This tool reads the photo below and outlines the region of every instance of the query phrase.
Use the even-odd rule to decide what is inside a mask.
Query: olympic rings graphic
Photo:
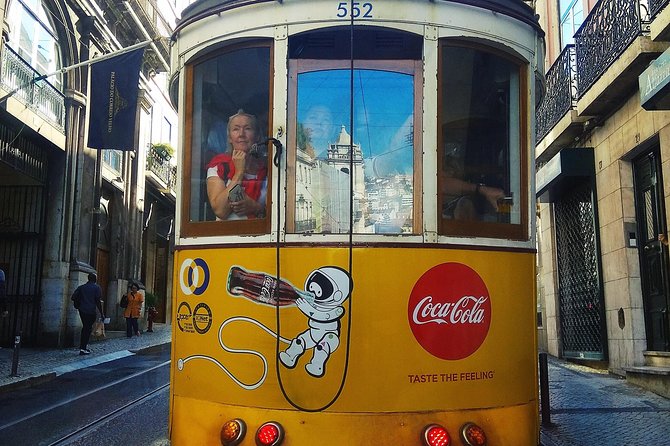
[[[180,284],[182,292],[186,295],[201,295],[207,289],[210,279],[210,274],[208,266],[204,260],[200,258],[193,259],[187,258],[181,264],[179,275]]]

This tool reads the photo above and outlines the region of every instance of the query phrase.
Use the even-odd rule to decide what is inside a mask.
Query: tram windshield
[[[413,233],[414,179],[414,75],[402,72],[358,68],[322,70],[299,73],[297,80],[295,207],[293,232],[334,233],[348,233],[351,225],[354,233]],[[353,211],[350,219],[350,190],[353,182]],[[350,112],[353,98],[353,119]],[[353,97],[350,92],[353,83]]]

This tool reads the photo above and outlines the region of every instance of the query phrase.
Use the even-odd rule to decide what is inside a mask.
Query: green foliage
[[[168,143],[152,143],[152,148],[157,152],[159,156],[165,160],[171,159],[174,154],[174,148]]]
[[[157,307],[160,299],[158,296],[152,293],[147,291],[146,293],[145,291],[145,306],[146,308],[153,307]]]

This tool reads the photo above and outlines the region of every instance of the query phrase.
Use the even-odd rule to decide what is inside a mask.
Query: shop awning
[[[543,202],[550,202],[554,201],[561,196],[564,191],[574,186],[575,180],[587,178],[594,176],[595,172],[594,159],[594,152],[593,148],[564,148],[559,152],[548,162],[537,171],[536,178],[536,196],[538,201]]]
[[[670,47],[650,64],[648,68],[639,76],[639,87],[641,107],[647,110],[670,110]]]

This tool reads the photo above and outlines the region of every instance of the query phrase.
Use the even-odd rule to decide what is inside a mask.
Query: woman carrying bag
[[[130,291],[127,295],[127,305],[124,311],[124,316],[126,319],[126,334],[130,339],[133,335],[139,336],[140,334],[138,326],[138,319],[141,314],[141,310],[144,299],[139,290],[138,284],[132,283],[130,287]]]

